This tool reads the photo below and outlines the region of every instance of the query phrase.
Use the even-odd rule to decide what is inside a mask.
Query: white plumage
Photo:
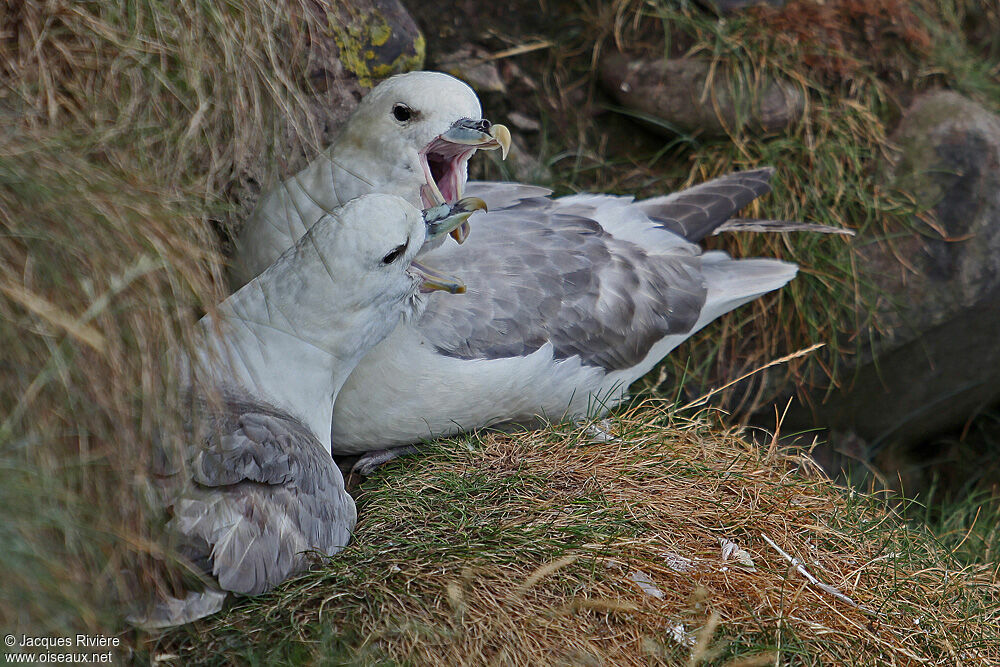
[[[787,283],[797,274],[795,265],[771,259],[734,260],[721,251],[702,254],[698,246],[667,230],[628,198],[587,195],[560,199],[530,198],[476,217],[470,237],[460,249],[448,243],[428,253],[429,262],[448,265],[466,281],[468,293],[452,300],[431,297],[422,316],[397,328],[361,361],[343,388],[335,408],[332,439],[334,453],[352,453],[389,448],[503,422],[532,423],[539,417],[554,421],[602,414],[626,397],[629,385],[648,371],[679,344],[722,314]],[[723,181],[716,188],[740,190],[751,200],[770,174],[765,170],[735,176],[755,187]],[[490,190],[471,183],[467,191],[490,201]],[[573,284],[583,272],[587,284]]]
[[[265,194],[258,203],[237,237],[230,273],[232,287],[239,288],[268,267],[326,213],[365,193],[394,194],[423,209],[443,202],[441,191],[450,203],[459,199],[462,193],[455,191],[464,183],[468,160],[477,149],[501,149],[505,155],[509,145],[509,133],[504,126],[494,126],[483,119],[478,98],[466,84],[448,75],[434,72],[414,72],[390,78],[371,91],[361,102],[335,141],[304,169]],[[421,193],[422,186],[432,184],[438,191]]]

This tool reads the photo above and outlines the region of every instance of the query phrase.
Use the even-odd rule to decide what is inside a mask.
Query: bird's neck
[[[416,154],[411,155],[402,147],[380,147],[362,143],[347,135],[341,137],[323,153],[324,173],[315,175],[334,185],[331,189],[328,185],[326,191],[333,191],[341,204],[364,194],[375,192],[400,196],[415,206],[421,207],[419,192],[424,182],[423,172]]]
[[[201,368],[208,371],[207,381],[217,388],[234,385],[300,419],[329,450],[333,403],[339,391],[363,355],[395,326],[399,314],[392,311],[377,313],[363,311],[341,300],[341,290],[331,286],[331,279],[307,233],[305,240],[283,255],[269,269],[224,301],[213,317],[207,316],[200,322],[206,342],[200,351]]]

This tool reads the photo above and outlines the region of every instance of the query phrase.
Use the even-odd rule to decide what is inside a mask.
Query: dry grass
[[[184,346],[200,307],[222,299],[218,228],[267,175],[278,136],[287,139],[289,168],[324,140],[324,121],[350,112],[342,103],[316,112],[337,91],[317,89],[311,67],[321,66],[334,24],[311,0],[223,5],[196,2],[6,3],[0,9],[0,276],[0,346],[4,371],[0,381],[0,500],[3,504],[0,627],[37,634],[115,628],[121,619],[112,603],[135,584],[122,571],[161,558],[143,514],[149,454],[163,433],[177,432],[168,359]]]
[[[27,133],[0,140],[0,227],[5,238],[0,250],[0,341],[5,369],[0,387],[0,476],[0,497],[6,508],[4,570],[11,578],[0,589],[0,625],[56,631],[74,611],[89,630],[103,625],[102,612],[116,595],[120,569],[149,547],[149,531],[141,512],[141,480],[157,433],[176,429],[169,397],[169,365],[161,363],[167,349],[184,346],[198,296],[213,292],[208,277],[216,264],[211,233],[202,220],[165,188],[66,149],[66,142]]]
[[[359,498],[360,520],[352,545],[305,576],[262,598],[243,602],[226,614],[149,646],[153,655],[176,655],[176,664],[344,660],[352,664],[570,665],[747,664],[993,665],[1000,659],[1000,583],[992,566],[961,567],[927,535],[906,529],[879,499],[847,492],[818,475],[808,458],[776,450],[771,441],[756,446],[736,432],[720,430],[714,417],[681,418],[656,401],[623,414],[611,427],[618,441],[593,443],[588,430],[563,427],[517,435],[486,434],[477,439],[447,443],[366,483]],[[808,582],[768,541],[800,560],[810,574],[854,600],[856,606]],[[644,572],[660,594],[648,594],[632,579]],[[722,539],[733,541],[747,553],[723,557]]]

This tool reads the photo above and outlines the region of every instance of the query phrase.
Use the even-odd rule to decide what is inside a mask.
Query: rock
[[[961,427],[978,411],[1000,402],[1000,139],[1000,116],[953,92],[935,91],[918,97],[904,115],[892,139],[898,151],[881,176],[888,186],[909,192],[933,212],[934,221],[905,238],[894,240],[892,249],[874,243],[859,250],[857,261],[862,280],[871,280],[885,296],[878,306],[879,321],[887,325],[852,372],[845,373],[845,386],[825,398],[820,391],[812,397],[815,410],[793,409],[786,424],[793,429],[819,425],[845,434],[832,438],[831,448],[849,453],[912,447],[946,431]]]
[[[425,40],[414,20],[398,0],[352,0],[348,2],[333,2],[327,5],[339,59],[358,79],[362,86],[369,88],[391,75],[422,68],[425,55]]]
[[[450,74],[464,81],[474,88],[478,93],[491,92],[506,93],[507,89],[502,79],[496,62],[489,59],[489,52],[480,47],[466,46],[457,51],[437,58],[434,69]]]
[[[653,130],[668,136],[680,133],[722,136],[745,129],[757,132],[772,132],[787,128],[800,118],[804,109],[803,93],[790,82],[770,78],[754,89],[741,78],[728,75],[721,66],[713,71],[710,61],[696,59],[640,59],[617,53],[606,56],[601,63],[601,80],[604,86],[621,105],[649,117],[647,124]],[[711,75],[713,86],[705,86]]]
[[[512,125],[522,132],[537,132],[541,130],[541,125],[539,121],[527,115],[517,111],[512,111],[507,114],[507,118]]]

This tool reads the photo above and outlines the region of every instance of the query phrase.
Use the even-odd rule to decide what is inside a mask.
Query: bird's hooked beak
[[[499,124],[492,124],[486,119],[475,120],[471,119],[460,119],[440,137],[452,143],[465,145],[482,150],[493,150],[500,149],[502,160],[507,157],[511,143],[511,134],[506,126]]]
[[[465,118],[457,121],[446,131],[434,139],[419,153],[426,180],[420,192],[424,206],[430,208],[445,203],[452,203],[461,198],[467,175],[467,162],[476,150],[501,150],[501,155],[505,160],[511,145],[511,132],[503,125],[490,123],[487,119],[471,119]],[[451,233],[458,243],[463,243],[470,233],[469,225],[463,223]]]
[[[484,201],[475,197],[468,197],[451,204],[441,204],[423,211],[426,233],[425,243],[430,242],[446,234],[452,233],[461,226],[466,224],[469,217],[478,210],[486,211],[487,207]],[[455,294],[465,293],[466,288],[460,279],[442,273],[428,266],[413,261],[410,269],[422,279],[421,292],[440,290]]]

